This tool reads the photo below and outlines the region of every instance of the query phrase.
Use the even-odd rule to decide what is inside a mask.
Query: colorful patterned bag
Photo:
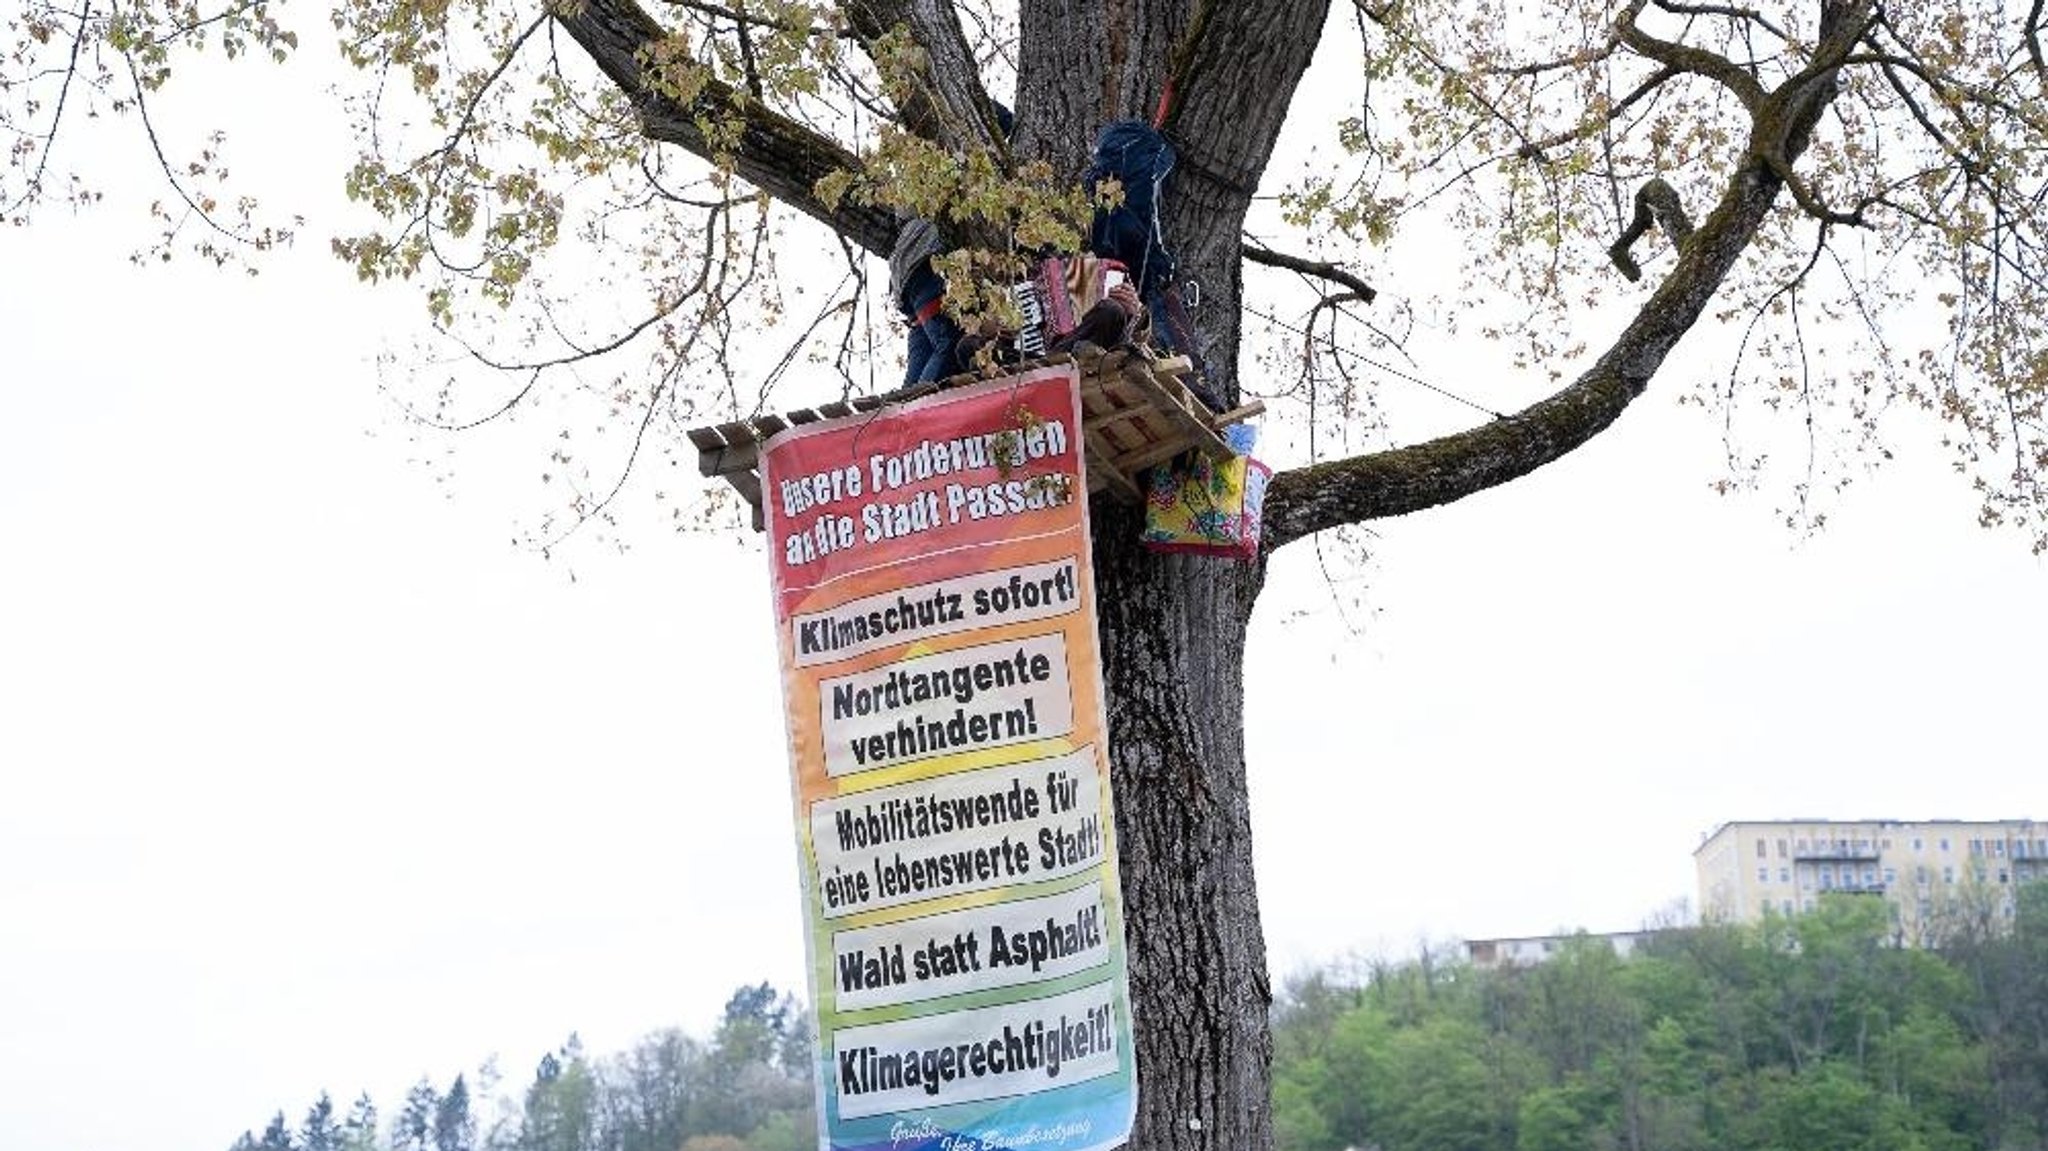
[[[1234,455],[1219,463],[1195,452],[1151,471],[1143,543],[1154,550],[1206,553],[1251,560],[1258,555],[1263,501],[1271,470],[1248,455]]]

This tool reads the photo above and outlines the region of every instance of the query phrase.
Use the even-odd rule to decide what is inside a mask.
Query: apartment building
[[[2048,824],[2027,820],[1844,821],[1807,819],[1726,823],[1707,836],[1695,853],[1701,913],[1708,920],[1752,923],[1769,911],[1788,915],[1814,908],[1821,894],[1833,892],[1886,898],[1906,940],[1924,939],[1938,917],[1960,906],[1982,907],[1987,914],[2009,920],[2014,914],[2016,886],[2035,879],[2048,879]]]

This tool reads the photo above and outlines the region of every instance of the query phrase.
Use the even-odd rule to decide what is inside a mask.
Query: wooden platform
[[[1140,473],[1191,449],[1220,460],[1231,454],[1218,431],[1262,412],[1264,404],[1256,402],[1216,414],[1180,381],[1190,365],[1184,357],[1158,359],[1144,349],[1099,350],[1084,345],[1080,351],[979,373],[953,377],[937,384],[883,396],[861,397],[797,411],[693,429],[686,433],[698,450],[700,473],[726,479],[750,505],[754,530],[765,529],[758,447],[776,434],[794,426],[876,410],[956,386],[1018,374],[1042,366],[1075,362],[1079,368],[1089,492],[1109,491],[1120,500],[1143,502]]]

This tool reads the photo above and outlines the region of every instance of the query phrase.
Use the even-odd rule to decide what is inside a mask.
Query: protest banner
[[[817,1010],[820,1147],[831,1151],[1098,1151],[1125,1142],[1135,1113],[1136,1083],[1095,618],[1077,374],[1070,364],[952,390],[845,419],[799,425],[768,440],[761,459],[789,735],[812,1000]]]

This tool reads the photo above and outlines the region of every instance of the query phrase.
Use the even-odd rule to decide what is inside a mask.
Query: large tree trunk
[[[1100,500],[1092,510],[1102,664],[1106,690],[1140,1087],[1138,1125],[1131,1147],[1154,1151],[1258,1151],[1270,1145],[1268,979],[1253,870],[1243,742],[1243,660],[1248,618],[1264,577],[1264,563],[1244,564],[1198,556],[1163,556],[1138,547],[1141,511]]]
[[[1098,600],[1140,1086],[1139,1120],[1131,1147],[1145,1151],[1263,1151],[1271,1145],[1269,985],[1253,869],[1244,751],[1242,669],[1247,626],[1265,565],[1151,553],[1138,547],[1142,512],[1101,498],[1092,510]],[[1018,150],[1078,179],[1100,126],[1119,119],[1153,119],[1170,84],[1166,129],[1180,156],[1162,218],[1182,283],[1199,285],[1190,295],[1212,386],[1234,401],[1240,327],[1241,237],[1246,213],[1327,15],[1327,0],[1204,0],[1142,4],[1121,0],[1022,3]]]

